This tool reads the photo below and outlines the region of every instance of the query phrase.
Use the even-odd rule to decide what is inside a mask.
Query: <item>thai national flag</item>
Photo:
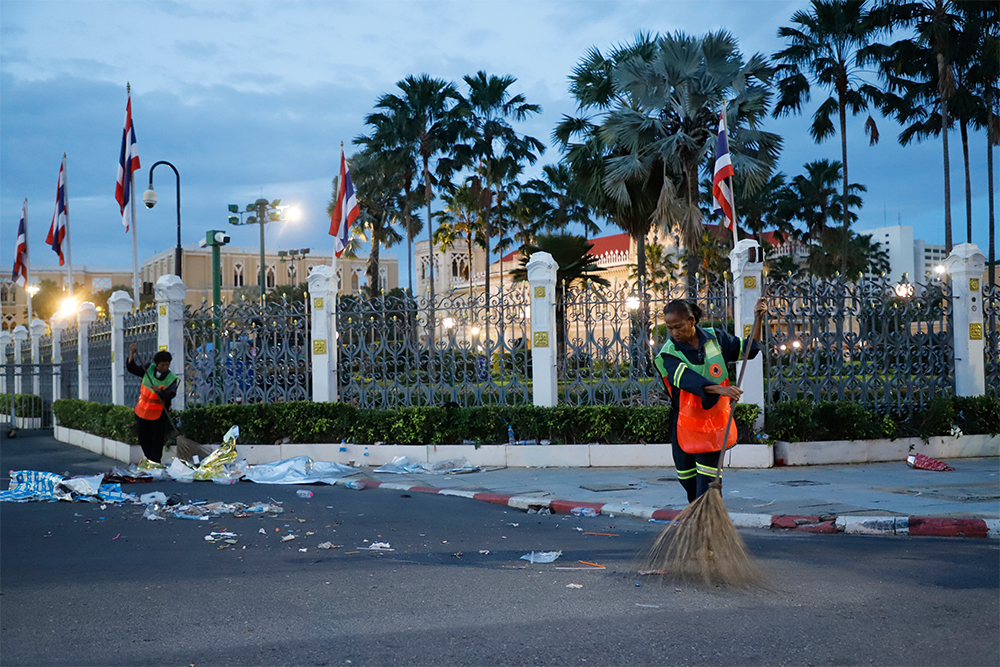
[[[127,233],[130,229],[131,215],[129,204],[131,198],[132,174],[140,168],[140,162],[137,150],[136,137],[132,121],[130,94],[127,103],[126,115],[120,154],[115,196],[120,206],[123,224]]]
[[[62,245],[67,234],[68,218],[68,204],[66,190],[65,169],[66,163],[65,156],[60,167],[57,189],[57,193],[54,216],[45,242],[59,255],[59,264],[61,267],[65,263]]]
[[[728,147],[728,143],[725,106],[720,115],[712,193],[716,201],[715,212],[722,212],[728,229],[733,230],[735,238],[734,219],[734,199],[732,187],[732,179],[734,172]]]
[[[28,270],[27,224],[27,203],[26,199],[22,209],[19,225],[19,228],[16,243],[16,255],[12,275],[12,279],[15,283],[23,288],[27,286]]]
[[[334,246],[336,257],[340,258],[348,244],[350,226],[359,215],[359,206],[342,149],[338,192],[334,211],[332,216],[329,234],[335,237]]]

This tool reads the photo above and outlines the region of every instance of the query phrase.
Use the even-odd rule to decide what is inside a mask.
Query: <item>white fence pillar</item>
[[[0,331],[0,362],[6,367],[7,361],[7,347],[13,343],[13,337],[11,331]],[[7,373],[5,367],[4,372],[0,373],[0,393],[9,393],[9,389],[7,385]],[[8,406],[0,406],[0,411],[5,410]]]
[[[966,243],[955,246],[944,264],[951,277],[953,298],[953,327],[955,392],[957,396],[977,396],[985,393],[985,369],[983,323],[983,305],[981,285],[986,259],[976,244]]]
[[[66,324],[64,319],[54,317],[50,322],[50,328],[52,332],[52,352],[51,361],[53,365],[52,390],[52,398],[53,402],[62,398],[61,393],[62,388],[61,381],[62,360],[61,349],[61,344],[62,334]]]
[[[112,368],[112,404],[117,405],[125,405],[125,362],[128,353],[124,346],[124,316],[131,311],[133,300],[127,291],[120,290],[114,292],[108,300],[109,312],[112,319],[111,358]]]
[[[31,362],[37,366],[32,373],[32,393],[36,395],[40,395],[40,387],[42,370],[38,364],[42,363],[40,356],[40,338],[45,334],[46,328],[44,321],[35,318],[30,324],[29,329],[31,340]]]
[[[79,400],[89,400],[89,327],[91,323],[96,322],[97,318],[96,306],[90,302],[84,302],[79,306],[77,314],[78,322],[78,396]]]
[[[311,328],[312,350],[311,362],[312,374],[312,401],[317,402],[332,402],[338,400],[337,351],[337,335],[333,311],[336,291],[332,289],[334,280],[332,268],[323,264],[314,268],[307,277],[308,287],[308,296],[311,301]]]
[[[20,394],[24,393],[23,380],[23,375],[21,366],[24,362],[23,357],[23,341],[27,339],[29,334],[27,328],[22,325],[18,325],[13,331],[14,359],[15,366],[14,383],[14,394]]]
[[[753,328],[755,304],[762,294],[763,254],[757,241],[749,239],[740,240],[730,255],[731,268],[734,279],[734,334],[741,337],[750,337]],[[763,359],[767,349],[755,359],[748,360],[742,386],[744,392],[741,402],[756,404],[760,410],[755,426],[759,429],[763,426],[765,404]],[[737,363],[737,374],[741,369]]]
[[[531,255],[526,267],[531,293],[531,309],[533,402],[534,406],[551,407],[558,404],[556,305],[555,300],[557,263],[549,253],[537,252]]]
[[[173,358],[170,369],[178,379],[178,390],[172,404],[172,409],[183,410],[185,406],[186,391],[185,376],[185,351],[183,334],[184,316],[184,300],[187,288],[178,276],[171,274],[160,276],[154,287],[155,298],[158,315],[158,351],[170,351]]]

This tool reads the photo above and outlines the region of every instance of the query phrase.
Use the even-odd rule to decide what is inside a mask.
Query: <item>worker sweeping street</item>
[[[165,436],[170,422],[166,413],[170,408],[171,401],[176,395],[178,388],[178,378],[169,370],[173,355],[163,349],[156,353],[148,367],[144,367],[135,360],[137,345],[133,343],[126,361],[126,369],[131,373],[142,378],[139,398],[134,410],[136,417],[136,430],[140,446],[146,459],[157,463],[161,462]]]
[[[665,308],[666,325],[669,337],[654,361],[671,398],[671,444],[678,480],[687,493],[689,503],[705,493],[716,476],[724,436],[726,449],[736,444],[737,434],[735,427],[725,433],[733,402],[738,401],[743,392],[740,387],[731,385],[726,364],[741,360],[745,346],[749,346],[749,358],[754,358],[761,349],[759,328],[755,340],[738,338],[723,330],[698,326],[703,316],[701,309],[691,301],[673,300]],[[759,298],[755,307],[755,315],[762,315],[766,307],[764,300]]]

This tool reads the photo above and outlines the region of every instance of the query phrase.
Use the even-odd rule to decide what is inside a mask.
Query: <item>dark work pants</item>
[[[708,490],[710,482],[715,480],[720,452],[712,452],[697,454],[691,454],[683,451],[674,437],[672,444],[672,451],[678,480],[686,491],[689,504]]]
[[[145,457],[151,461],[159,463],[162,458],[165,433],[168,427],[168,423],[164,414],[159,419],[153,420],[142,419],[136,416],[136,429],[139,443]]]

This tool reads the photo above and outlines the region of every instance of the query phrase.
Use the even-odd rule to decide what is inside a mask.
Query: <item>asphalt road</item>
[[[144,521],[141,507],[66,503],[0,504],[0,662],[5,665],[585,665],[997,665],[1000,661],[1000,548],[993,540],[863,537],[745,531],[743,536],[772,583],[772,589],[747,593],[662,582],[634,574],[635,557],[663,526],[628,518],[540,516],[462,498],[312,485],[313,498],[297,498],[297,487],[170,482],[129,486],[129,492],[160,491],[213,501],[280,501],[286,512],[276,517],[222,518],[216,521]],[[518,557],[532,550],[564,552],[553,564],[530,564]],[[208,532],[222,529],[238,533],[236,545],[205,542]],[[72,471],[80,474],[107,461],[81,457]],[[562,570],[582,560],[603,564],[604,570]],[[363,551],[374,542],[389,542],[392,552]],[[318,550],[324,540],[340,547]],[[6,473],[10,457],[0,456]]]

